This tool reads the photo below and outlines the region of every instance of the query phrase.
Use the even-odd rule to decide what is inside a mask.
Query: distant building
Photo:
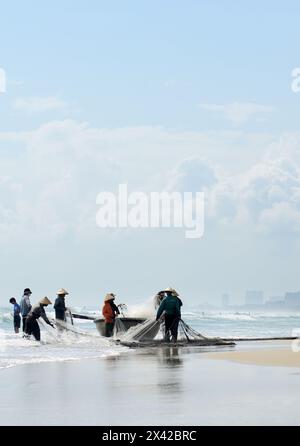
[[[268,303],[284,303],[284,297],[282,296],[273,296],[268,299]]]
[[[300,292],[287,292],[285,295],[285,304],[288,306],[299,306],[300,308]]]
[[[222,297],[222,307],[224,308],[228,307],[230,302],[229,295],[227,294],[223,294]]]
[[[263,305],[264,301],[264,293],[261,291],[255,291],[249,290],[251,291],[246,291],[245,300],[245,305]]]
[[[265,303],[265,307],[270,310],[277,311],[284,311],[286,308],[285,302],[283,296],[271,296]]]

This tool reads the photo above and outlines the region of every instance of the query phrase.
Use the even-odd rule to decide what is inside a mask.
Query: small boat
[[[144,318],[123,317],[122,317],[119,317],[118,320],[122,322],[122,325],[126,331],[132,327],[133,327],[146,321],[146,319]],[[98,318],[94,319],[94,322],[98,331],[101,336],[105,336],[105,322],[104,318]]]

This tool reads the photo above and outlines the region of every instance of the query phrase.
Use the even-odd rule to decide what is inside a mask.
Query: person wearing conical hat
[[[62,288],[57,291],[57,297],[55,301],[54,307],[55,311],[55,316],[56,320],[60,322],[62,321],[64,322],[66,318],[65,319],[65,314],[67,309],[65,303],[65,296],[69,294],[64,288]]]
[[[162,301],[158,309],[157,314],[156,320],[159,321],[164,314],[165,332],[165,341],[170,342],[170,334],[172,337],[172,341],[176,342],[178,335],[178,328],[179,322],[181,318],[181,310],[182,302],[176,290],[170,287],[164,290],[163,289],[166,297]]]
[[[105,336],[108,337],[112,337],[115,322],[115,318],[120,314],[119,308],[115,305],[114,301],[116,297],[114,293],[108,293],[105,298],[104,301],[104,305],[102,311],[102,313],[105,319]]]
[[[39,303],[32,308],[27,317],[26,324],[26,329],[25,331],[28,336],[33,335],[36,340],[40,341],[41,337],[39,323],[38,325],[38,320],[41,316],[46,323],[54,328],[54,326],[49,320],[46,314],[45,309],[48,305],[52,305],[52,302],[46,297],[45,297],[39,301]]]

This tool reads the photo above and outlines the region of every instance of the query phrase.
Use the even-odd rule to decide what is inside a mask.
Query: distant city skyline
[[[285,292],[283,296],[265,296],[264,291],[252,290],[246,290],[244,299],[239,302],[234,302],[230,300],[230,295],[226,293],[222,294],[221,301],[221,307],[224,309],[230,309],[230,307],[240,306],[242,308],[249,309],[253,308],[284,309],[295,309],[300,310],[300,291],[289,291]]]

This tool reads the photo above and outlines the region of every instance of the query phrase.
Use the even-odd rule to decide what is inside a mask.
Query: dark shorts
[[[39,325],[37,321],[31,318],[27,318],[26,327],[26,334],[31,335],[33,335],[37,341],[40,341],[41,338]]]
[[[18,316],[14,316],[14,328],[20,329],[21,325],[21,318],[18,314]]]
[[[113,335],[114,325],[114,321],[113,323],[109,323],[105,322],[105,336],[108,337],[112,337]]]
[[[176,341],[178,336],[178,327],[180,319],[180,316],[178,315],[173,315],[165,314],[165,339],[168,340],[170,339],[170,334],[171,332],[173,342],[174,341]]]

